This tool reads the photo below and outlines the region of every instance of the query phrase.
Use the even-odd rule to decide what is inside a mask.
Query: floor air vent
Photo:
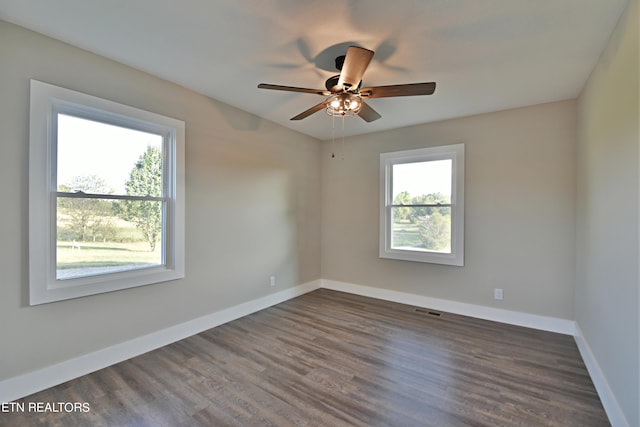
[[[436,317],[440,317],[441,315],[441,313],[434,311],[426,309],[420,308],[415,308],[415,310],[414,311],[421,314],[424,314]]]

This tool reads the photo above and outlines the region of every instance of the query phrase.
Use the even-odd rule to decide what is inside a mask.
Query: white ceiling
[[[0,0],[0,18],[140,69],[301,132],[324,140],[332,138],[332,119],[322,111],[296,123],[288,119],[323,100],[317,95],[256,89],[259,82],[321,89],[326,79],[335,74],[334,58],[345,53],[347,45],[357,45],[377,51],[362,81],[364,86],[436,81],[436,94],[429,96],[372,99],[367,102],[383,116],[370,124],[355,116],[345,119],[345,135],[352,135],[480,113],[573,98],[580,93],[628,0],[285,0]],[[338,120],[335,126],[342,136],[342,122]]]

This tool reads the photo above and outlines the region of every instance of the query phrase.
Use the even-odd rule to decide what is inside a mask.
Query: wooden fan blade
[[[257,87],[261,89],[265,89],[285,91],[314,94],[326,96],[331,94],[330,92],[325,90],[305,88],[286,86],[277,85],[261,83]]]
[[[308,109],[294,117],[289,120],[301,120],[325,108],[326,108],[326,101],[324,101]]]
[[[356,88],[359,84],[374,54],[374,52],[370,50],[354,46],[348,48],[338,83],[338,87],[348,89],[352,87]]]
[[[361,97],[366,98],[400,97],[401,96],[432,95],[435,91],[436,87],[436,82],[430,82],[428,83],[419,83],[371,87],[363,88],[359,91]]]
[[[361,104],[360,110],[358,113],[359,116],[367,122],[371,122],[381,118],[381,115],[377,112],[370,106],[362,100],[360,100]]]

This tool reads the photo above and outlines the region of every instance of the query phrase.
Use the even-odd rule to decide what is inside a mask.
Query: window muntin
[[[30,301],[32,305],[176,279],[184,276],[184,122],[98,98],[32,80],[30,139]]]
[[[463,265],[463,170],[464,144],[455,145],[381,154],[381,176],[380,257],[387,258],[455,265]]]

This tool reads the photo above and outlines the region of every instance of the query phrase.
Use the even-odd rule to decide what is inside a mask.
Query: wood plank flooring
[[[414,307],[321,289],[151,352],[22,399],[15,403],[44,402],[88,402],[91,411],[40,415],[31,413],[0,413],[0,425],[5,426],[349,426],[608,426],[608,420],[572,337],[444,313],[437,317]]]

